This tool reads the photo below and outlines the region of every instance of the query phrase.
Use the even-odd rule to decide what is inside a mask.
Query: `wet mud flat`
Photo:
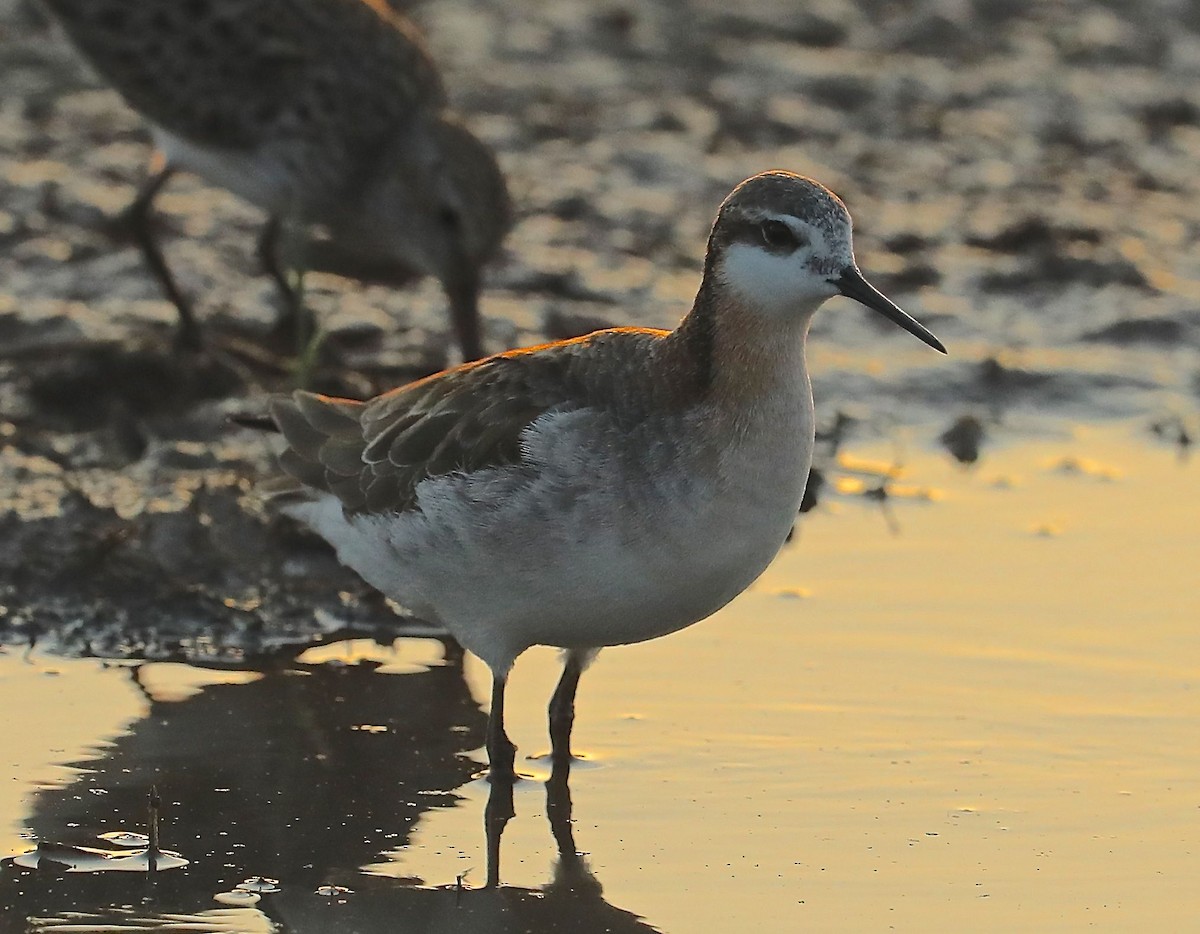
[[[318,886],[356,889],[361,930],[386,930],[394,918],[473,917],[479,930],[565,892],[531,929],[590,919],[624,930],[690,930],[703,923],[785,930],[966,918],[975,929],[1189,917],[1194,795],[1195,649],[1180,557],[1196,550],[1177,523],[1196,483],[1188,454],[1200,429],[1200,18],[1184,3],[889,2],[629,3],[433,0],[413,6],[465,121],[499,152],[519,215],[482,298],[488,345],[497,350],[619,323],[671,326],[692,299],[715,205],[736,181],[771,166],[813,174],[848,199],[864,272],[948,343],[944,360],[837,301],[817,316],[810,350],[822,435],[818,503],[758,590],[694,633],[603,658],[580,699],[590,758],[572,775],[579,842],[595,874],[581,873],[561,830],[562,796],[534,781],[517,790],[501,891],[465,896],[487,873],[486,788],[472,781],[483,722],[480,673],[436,643],[393,639],[415,627],[336,562],[326,545],[264,510],[252,487],[272,470],[271,439],[230,424],[297,380],[285,349],[269,343],[276,298],[253,258],[256,212],[189,177],[175,180],[160,202],[165,251],[210,335],[210,353],[181,360],[169,348],[173,311],[110,220],[134,195],[150,147],[140,121],[82,68],[27,2],[0,0],[0,628],[4,678],[29,724],[42,763],[14,766],[21,794],[2,817],[15,831],[86,845],[104,830],[140,828],[147,783],[166,773],[172,843],[206,866],[191,884],[164,877],[155,906],[216,930],[303,929],[343,903]],[[429,283],[398,291],[315,274],[307,296],[330,336],[312,388],[362,397],[454,363],[440,291]],[[145,893],[134,883],[17,878],[0,872],[0,911],[19,926],[35,893],[44,925],[110,922]],[[511,701],[521,753],[538,752],[554,662],[537,655]],[[281,878],[296,903],[215,915],[208,900],[256,874]],[[1064,441],[1115,419],[1123,427],[1098,450]],[[316,662],[305,653],[312,643],[349,645]],[[997,556],[968,561],[979,547],[979,528]],[[1139,561],[1106,563],[1121,545]],[[76,721],[72,741],[51,731]]]
[[[175,358],[169,348],[138,351],[82,348],[27,368],[9,367],[8,393],[29,414],[12,423],[0,457],[5,502],[0,517],[0,595],[4,641],[34,643],[50,638],[63,652],[116,657],[186,658],[233,662],[305,644],[323,632],[380,627],[381,636],[401,621],[380,596],[339,565],[327,545],[293,524],[265,511],[253,485],[275,469],[267,440],[230,422],[231,413],[261,413],[262,388],[247,397],[230,392],[247,388],[235,374],[205,357]]]
[[[859,220],[858,251],[865,271],[949,344],[950,359],[937,359],[837,302],[817,317],[811,351],[819,410],[831,426],[850,414],[867,438],[915,426],[913,439],[928,446],[964,419],[1001,433],[1035,432],[1058,419],[1143,418],[1185,443],[1195,437],[1200,375],[1200,209],[1194,167],[1200,148],[1200,103],[1189,90],[1200,71],[1200,24],[1186,5],[987,3],[762,3],[735,13],[720,4],[442,3],[413,6],[464,119],[498,151],[518,206],[518,220],[483,298],[489,345],[496,349],[579,333],[611,322],[671,326],[691,300],[714,207],[733,182],[772,165],[814,174],[845,195]],[[0,563],[6,641],[73,626],[72,645],[178,645],[188,634],[97,637],[116,621],[236,634],[312,628],[312,609],[391,622],[319,545],[261,513],[249,489],[271,469],[269,442],[229,426],[230,414],[261,411],[264,395],[295,385],[287,354],[265,340],[277,307],[251,249],[259,218],[249,207],[188,177],[173,181],[160,206],[165,249],[185,291],[196,297],[214,353],[183,362],[169,353],[171,309],[111,220],[133,195],[149,151],[140,120],[87,72],[30,3],[0,3],[0,70],[7,80],[0,125]],[[329,334],[330,364],[308,375],[313,388],[362,397],[453,362],[441,295],[431,283],[398,291],[314,274],[307,296]]]

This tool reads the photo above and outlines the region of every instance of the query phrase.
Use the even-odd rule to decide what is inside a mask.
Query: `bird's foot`
[[[487,776],[489,781],[493,783],[514,782],[520,779],[515,769],[516,746],[507,737],[502,735],[491,742],[488,746],[489,767]]]

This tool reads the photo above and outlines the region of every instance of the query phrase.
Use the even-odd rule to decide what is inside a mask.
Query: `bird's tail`
[[[310,499],[321,493],[333,493],[349,508],[355,508],[363,498],[359,475],[364,468],[362,450],[365,443],[358,417],[364,404],[353,400],[339,399],[297,390],[289,396],[274,397],[270,400],[268,413],[240,413],[230,416],[229,421],[238,426],[282,435],[285,442],[278,459],[283,475],[259,483],[256,488],[262,496],[276,506]]]

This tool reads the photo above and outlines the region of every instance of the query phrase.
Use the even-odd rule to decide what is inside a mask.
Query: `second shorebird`
[[[343,561],[377,588],[430,621],[441,623],[494,673],[487,748],[493,777],[512,778],[515,751],[502,726],[505,682],[516,657],[536,643],[565,649],[566,666],[549,708],[554,759],[569,760],[575,693],[581,671],[600,647],[645,641],[686,627],[714,613],[752,583],[779,551],[793,525],[808,476],[814,440],[814,410],[804,349],[812,315],[829,297],[844,294],[885,315],[943,353],[937,338],[867,283],[852,256],[850,216],[840,199],[817,183],[789,173],[771,172],[746,180],[727,197],[712,228],[701,286],[692,309],[673,332],[625,327],[496,356],[424,379],[363,403],[300,392],[272,404],[272,417],[288,443],[280,464],[289,476],[276,490],[287,510],[332,543]]]
[[[303,336],[310,324],[285,273],[288,265],[314,262],[336,272],[375,271],[394,281],[414,274],[436,276],[448,296],[453,326],[465,360],[483,356],[477,301],[481,266],[497,251],[511,221],[505,182],[491,151],[446,112],[446,97],[439,75],[414,27],[380,0],[45,0],[74,44],[106,80],[149,121],[157,151],[150,176],[126,214],[144,257],[180,314],[180,343],[197,347],[199,333],[190,301],[178,288],[149,229],[148,213],[156,195],[175,170],[189,170],[263,208],[269,215],[259,243],[264,263],[284,295],[284,327]],[[304,233],[316,224],[326,229],[325,256],[315,255]]]

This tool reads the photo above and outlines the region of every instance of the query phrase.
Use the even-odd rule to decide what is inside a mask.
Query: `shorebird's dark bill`
[[[857,267],[852,265],[845,268],[839,278],[832,281],[842,294],[882,314],[929,345],[943,354],[947,352],[943,344],[926,328],[906,313],[870,284],[863,276]]]
[[[466,363],[484,357],[478,306],[479,279],[475,267],[464,256],[453,263],[449,271],[442,280],[449,302],[452,320]]]

